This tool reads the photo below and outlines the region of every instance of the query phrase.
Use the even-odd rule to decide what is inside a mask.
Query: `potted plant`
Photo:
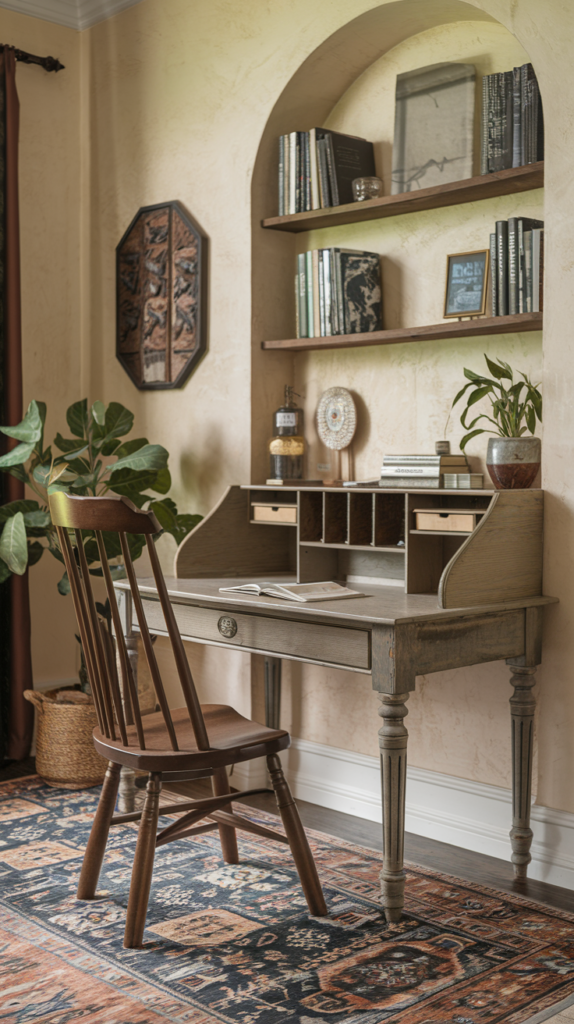
[[[68,407],[66,416],[71,438],[57,434],[52,446],[44,447],[45,403],[32,401],[21,423],[13,427],[0,427],[1,432],[20,443],[0,459],[0,469],[23,481],[38,496],[0,505],[0,582],[13,573],[22,574],[47,552],[63,564],[56,531],[51,522],[47,496],[58,489],[77,495],[102,495],[110,492],[125,495],[139,507],[153,510],[164,532],[171,534],[178,544],[202,518],[198,515],[180,514],[173,500],[166,496],[171,486],[167,450],[142,438],[125,439],[132,429],[135,416],[121,404],[96,402],[90,408],[85,398]],[[46,692],[26,691],[27,697],[38,707],[37,766],[39,774],[52,784],[74,788],[84,788],[102,781],[106,765],[94,750],[91,734],[97,723],[86,674],[80,670],[80,687]],[[104,542],[113,579],[122,577],[124,571],[116,536],[104,533]],[[82,539],[91,575],[102,576],[97,543],[91,532],[86,530]],[[142,537],[127,535],[132,559],[136,560],[143,552]],[[96,605],[110,644],[108,602]],[[57,585],[61,595],[71,592],[66,572]]]
[[[499,435],[489,440],[486,459],[488,471],[495,486],[501,488],[527,488],[531,486],[540,468],[541,456],[541,443],[539,438],[525,434],[534,435],[537,421],[542,423],[542,398],[538,384],[534,385],[525,373],[518,371],[520,379],[515,382],[514,372],[507,362],[492,360],[485,355],[485,359],[492,378],[481,375],[465,368],[463,373],[469,382],[459,391],[452,404],[453,408],[468,391],[465,408],[459,420],[467,432],[459,444],[463,452],[470,439],[485,432]],[[471,408],[483,398],[488,398],[491,405],[491,415],[482,412],[468,423]],[[492,423],[491,427],[475,427],[481,419]]]

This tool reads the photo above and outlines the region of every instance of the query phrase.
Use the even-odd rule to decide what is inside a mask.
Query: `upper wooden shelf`
[[[307,338],[284,339],[264,341],[260,344],[263,350],[301,351],[351,348],[424,341],[428,340],[519,333],[541,330],[543,315],[539,312],[508,316],[488,317],[460,321],[456,320],[421,327],[401,328],[357,334]]]
[[[263,228],[292,232],[303,232],[315,229],[390,217],[402,214],[468,203],[484,199],[527,191],[544,187],[544,161],[532,164],[433,187],[405,193],[313,211],[278,217],[267,218],[261,222]]]

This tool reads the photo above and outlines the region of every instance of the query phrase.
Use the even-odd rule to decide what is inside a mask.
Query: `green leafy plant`
[[[542,398],[538,385],[533,384],[527,375],[518,370],[521,380],[514,381],[514,372],[507,362],[490,360],[485,354],[487,366],[494,379],[483,376],[465,368],[463,373],[469,382],[459,391],[452,404],[453,408],[470,389],[460,421],[465,430],[470,431],[461,439],[460,446],[462,452],[473,437],[486,432],[496,434],[500,436],[517,438],[522,436],[528,431],[534,435],[537,420],[542,422]],[[487,397],[490,401],[492,416],[482,412],[468,423],[471,408],[482,399]],[[481,420],[486,420],[492,424],[491,428],[474,427]]]
[[[2,433],[20,443],[0,459],[0,470],[11,474],[28,485],[40,500],[23,499],[0,506],[0,583],[12,573],[21,575],[47,552],[63,563],[55,529],[52,525],[48,507],[48,495],[58,490],[79,495],[104,495],[110,492],[126,496],[140,508],[154,512],[164,532],[172,535],[178,544],[203,517],[196,515],[178,513],[175,502],[166,496],[171,486],[167,449],[142,438],[123,440],[133,427],[134,415],[120,403],[112,402],[107,406],[96,400],[89,410],[86,398],[68,407],[66,416],[71,438],[57,434],[52,446],[44,447],[45,403],[32,400],[22,422],[14,427],[0,427]],[[122,577],[121,551],[117,535],[104,533],[104,541],[113,578]],[[95,536],[88,530],[82,534],[88,565],[100,562]],[[140,556],[145,542],[140,536],[127,535],[133,560]],[[69,593],[69,583],[66,572],[57,586],[61,594]],[[101,566],[89,569],[93,575],[102,575]]]

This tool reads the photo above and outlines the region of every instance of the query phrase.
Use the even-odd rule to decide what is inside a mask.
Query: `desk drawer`
[[[240,613],[227,613],[216,609],[174,604],[173,608],[180,632],[186,638],[219,643],[234,647],[265,651],[276,655],[320,662],[352,668],[370,669],[370,634],[368,630],[272,618],[264,616]],[[144,599],[143,603],[149,630],[167,632],[161,607],[157,601]]]

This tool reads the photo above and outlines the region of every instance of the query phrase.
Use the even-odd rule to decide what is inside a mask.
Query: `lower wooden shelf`
[[[390,552],[405,555],[406,547],[391,546],[365,545],[348,544],[344,542],[337,543],[318,541],[310,541],[300,540],[300,547],[315,547],[317,548],[377,552]]]
[[[265,350],[301,351],[363,347],[425,341],[430,340],[518,333],[542,330],[543,315],[541,312],[494,317],[487,317],[464,321],[455,320],[422,327],[402,328],[359,334],[324,337],[285,339],[263,341],[260,346]]]

